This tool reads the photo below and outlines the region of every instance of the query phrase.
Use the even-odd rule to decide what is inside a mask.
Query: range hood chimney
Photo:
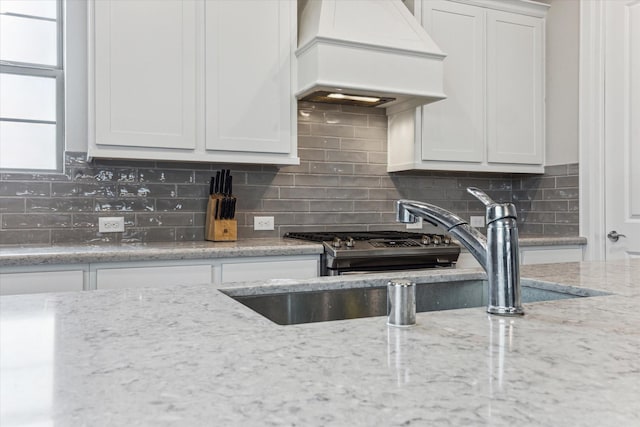
[[[298,90],[295,95],[299,100],[359,105],[386,108],[388,115],[446,98],[443,92],[443,61],[445,56],[400,0],[298,0],[298,48],[296,52],[298,67]]]

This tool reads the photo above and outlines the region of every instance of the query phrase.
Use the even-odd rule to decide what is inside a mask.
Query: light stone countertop
[[[417,325],[409,328],[389,328],[384,317],[284,326],[276,325],[210,286],[183,286],[165,289],[112,290],[0,297],[1,361],[0,425],[113,426],[493,426],[640,426],[640,260],[612,262],[575,263],[522,266],[523,283],[555,288],[560,284],[612,293],[608,295],[525,304],[525,317],[499,317],[486,314],[483,307],[417,314]],[[305,282],[275,281],[263,285],[271,288],[356,286],[400,276],[396,274],[320,279]],[[476,270],[436,270],[410,276],[419,282],[482,278],[484,274]],[[250,289],[251,284],[238,283],[233,290]]]
[[[8,246],[0,247],[0,266],[19,266],[109,262],[175,260],[225,258],[230,257],[247,257],[322,254],[324,249],[321,244],[291,239],[267,238],[258,238],[254,239],[243,239],[233,242],[178,242],[108,245],[29,246]]]
[[[578,245],[586,245],[588,240],[584,237],[576,236],[564,236],[542,237],[536,237],[520,236],[519,241],[519,247],[544,246],[555,246]]]
[[[322,244],[292,239],[266,238],[242,239],[236,242],[177,242],[110,245],[26,246],[0,246],[0,267],[17,266],[90,263],[105,262],[203,259],[236,257],[323,254]],[[582,237],[524,237],[519,240],[520,246],[585,245],[587,240]]]

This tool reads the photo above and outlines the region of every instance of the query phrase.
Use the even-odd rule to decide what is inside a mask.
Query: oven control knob
[[[436,245],[440,245],[442,242],[442,236],[436,235],[433,238],[433,244]]]
[[[423,245],[427,245],[431,244],[431,237],[428,235],[423,235],[421,241],[421,242]]]
[[[342,240],[340,238],[336,237],[335,237],[332,242],[332,246],[335,248],[340,248],[342,245]]]
[[[348,248],[354,248],[355,246],[355,240],[351,237],[349,237],[346,241],[345,243]]]
[[[451,237],[446,235],[445,235],[443,239],[443,243],[446,245],[450,245],[451,243]]]

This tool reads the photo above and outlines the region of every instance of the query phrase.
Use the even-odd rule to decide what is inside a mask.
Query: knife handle
[[[230,169],[228,169],[226,170],[225,181],[225,189],[224,193],[228,195],[229,195],[230,183],[231,178],[230,173]]]

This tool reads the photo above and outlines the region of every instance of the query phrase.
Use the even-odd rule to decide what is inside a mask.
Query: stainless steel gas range
[[[361,231],[357,232],[294,232],[286,233],[284,237],[309,241],[320,242],[325,246],[321,264],[321,275],[326,276],[332,276],[344,274],[431,268],[445,268],[454,266],[460,254],[460,246],[452,241],[450,237],[445,235],[402,232],[394,231]]]

